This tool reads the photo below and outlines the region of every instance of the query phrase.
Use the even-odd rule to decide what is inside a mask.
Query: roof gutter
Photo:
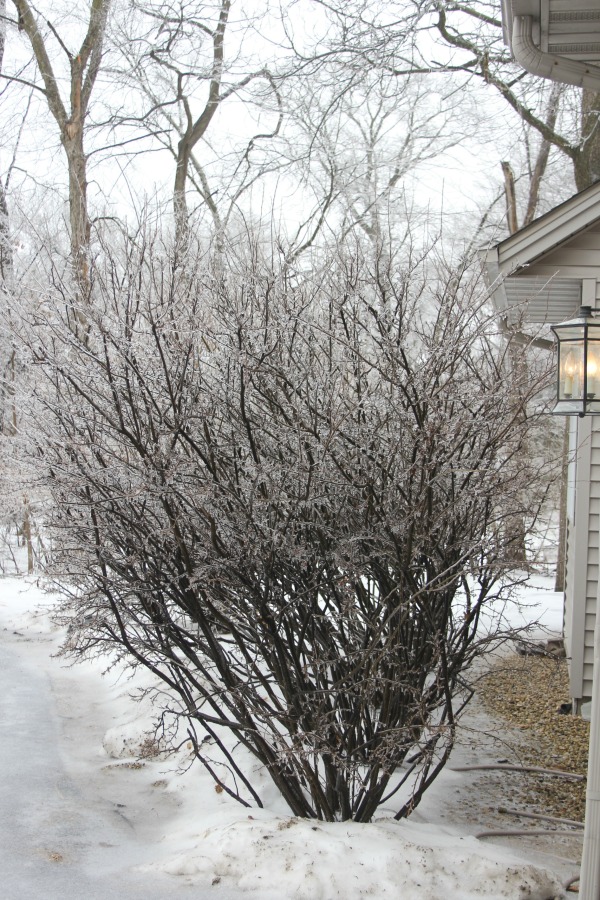
[[[541,51],[533,40],[533,17],[528,15],[517,15],[513,19],[511,46],[514,57],[525,69],[533,74],[560,82],[590,89],[596,92],[600,91],[600,67],[595,66],[565,57]]]

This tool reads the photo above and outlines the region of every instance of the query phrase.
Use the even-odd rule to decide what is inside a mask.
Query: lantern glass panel
[[[561,343],[571,341],[580,341],[584,339],[585,333],[585,324],[580,320],[576,320],[564,323],[557,325],[553,325],[552,329]]]
[[[584,383],[583,375],[584,371],[584,340],[574,341],[570,340],[560,343],[559,366],[559,385],[558,396],[559,400],[568,399],[581,399],[583,395]],[[599,358],[598,374],[600,377],[600,356]]]
[[[586,393],[587,399],[593,399],[600,396],[600,336],[596,339],[591,339],[588,341],[587,356],[587,380]]]

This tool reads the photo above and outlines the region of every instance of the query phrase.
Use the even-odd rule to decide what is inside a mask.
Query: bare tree
[[[210,214],[217,234],[226,231],[228,218],[240,197],[264,172],[263,164],[254,165],[254,157],[260,154],[260,147],[277,137],[282,121],[281,104],[275,80],[264,59],[255,61],[256,26],[235,6],[234,25],[230,25],[232,0],[219,0],[215,3],[192,0],[153,3],[147,0],[137,6],[135,17],[128,17],[122,24],[117,40],[125,61],[118,76],[144,100],[135,103],[133,109],[122,103],[112,114],[116,125],[145,129],[172,154],[175,162],[173,201],[177,239],[186,242],[190,217],[190,188]],[[249,134],[234,147],[227,128],[215,128],[215,116],[235,100],[243,104],[243,113],[234,117],[245,120],[242,130]],[[229,130],[238,130],[237,122]]]
[[[13,448],[4,444],[2,466],[0,472],[3,500],[3,512],[0,525],[1,535],[0,566],[4,567],[2,550],[6,549],[12,554],[14,538],[21,538],[27,549],[27,572],[33,571],[33,549],[31,512],[27,494],[16,490],[10,464]],[[21,374],[17,349],[8,331],[4,328],[0,341],[0,436],[15,437],[18,425],[17,404],[17,381]],[[14,259],[7,194],[19,142],[18,135],[13,150],[13,156],[5,174],[0,179],[0,302],[5,305],[7,296],[14,286]],[[7,27],[6,0],[0,0],[0,74],[3,70]],[[28,101],[21,115],[21,130],[28,114],[29,107]],[[18,563],[13,553],[12,562],[18,570]]]
[[[600,111],[600,96],[588,91],[575,91],[578,101],[578,131],[562,130],[556,114],[546,115],[540,104],[539,79],[524,75],[512,61],[509,53],[502,40],[500,5],[496,0],[483,0],[447,2],[435,2],[436,28],[444,41],[458,52],[453,68],[475,75],[494,88],[524,123],[539,133],[545,145],[555,147],[571,161],[577,189],[582,190],[600,178],[600,129],[598,123]],[[557,93],[555,88],[551,93],[550,108]]]
[[[468,97],[457,97],[453,88],[449,90],[432,76],[429,82],[416,75],[405,78],[401,85],[392,76],[377,71],[365,73],[360,84],[346,86],[341,93],[332,72],[322,72],[306,82],[292,82],[292,90],[286,85],[283,92],[292,124],[288,129],[292,178],[297,170],[302,173],[303,197],[313,197],[313,205],[304,204],[303,216],[291,241],[297,256],[325,234],[343,242],[351,233],[356,240],[361,234],[377,256],[393,245],[399,250],[411,228],[416,228],[419,211],[425,219],[425,203],[419,208],[419,192],[415,185],[425,164],[430,163],[463,139],[465,126],[471,112]],[[459,103],[463,117],[458,117]]]
[[[88,251],[90,236],[90,223],[87,196],[87,160],[84,144],[86,124],[92,94],[101,65],[106,26],[111,0],[91,0],[87,25],[83,39],[78,49],[70,49],[68,36],[61,35],[58,28],[25,0],[12,0],[17,12],[19,29],[25,33],[30,44],[42,84],[34,81],[29,84],[43,95],[59,130],[60,139],[68,163],[71,256],[78,275],[81,292],[86,293],[88,278]],[[61,79],[57,73],[58,60],[53,59],[48,46],[50,41],[56,43],[64,55],[68,73],[69,98],[64,98],[61,88]],[[15,76],[4,76],[21,81],[25,79]]]
[[[506,223],[509,234],[515,234],[521,227],[525,227],[531,223],[538,213],[541,196],[542,183],[548,166],[551,144],[546,138],[539,137],[536,148],[531,147],[531,129],[524,126],[523,142],[527,152],[526,169],[520,181],[525,183],[525,207],[520,223],[518,189],[513,167],[509,161],[502,161],[506,207]],[[545,120],[549,127],[554,128],[557,120],[561,98],[564,93],[564,86],[557,84],[551,87]]]
[[[3,285],[12,278],[13,264],[13,257],[9,229],[9,213],[4,180],[0,180],[0,279]],[[0,0],[0,74],[3,69],[6,35],[6,0]]]
[[[369,822],[379,805],[395,801],[398,819],[410,814],[447,760],[453,746],[457,719],[470,693],[468,673],[471,662],[502,634],[485,612],[512,593],[513,537],[506,526],[523,507],[522,490],[540,475],[519,450],[540,416],[529,405],[548,375],[530,372],[520,392],[506,377],[508,353],[477,285],[465,270],[439,272],[427,284],[421,265],[375,275],[357,254],[340,255],[311,276],[262,255],[250,240],[246,255],[230,251],[225,268],[141,234],[118,250],[115,235],[93,271],[89,335],[82,343],[64,321],[70,286],[58,278],[48,286],[38,310],[28,352],[47,381],[30,405],[36,420],[33,458],[42,459],[54,498],[50,524],[57,544],[55,572],[69,634],[64,651],[77,656],[109,651],[150,669],[162,684],[163,719],[184,719],[197,756],[223,788],[247,806],[262,801],[243,749],[261,762],[295,815]],[[529,522],[536,515],[528,495]]]
[[[556,148],[570,160],[577,188],[581,190],[600,178],[600,130],[598,126],[599,98],[593,92],[565,91],[572,98],[575,115],[561,115],[551,123],[546,116],[544,94],[539,78],[525,74],[513,61],[503,41],[500,0],[434,0],[430,2],[396,0],[368,3],[358,0],[313,0],[329,18],[331,26],[320,56],[342,61],[356,71],[378,68],[402,81],[406,76],[419,72],[425,74],[444,72],[468,91],[478,81],[491,87],[508,108],[549,145]]]
[[[2,363],[2,381],[0,391],[1,400],[0,411],[0,432],[12,432],[16,427],[16,411],[11,401],[14,395],[15,365],[15,353],[8,336],[5,333],[2,337],[1,349]],[[14,266],[9,223],[9,212],[4,179],[0,179],[0,291],[3,296],[7,287],[11,286]],[[2,72],[6,39],[6,0],[0,0],[0,72]]]

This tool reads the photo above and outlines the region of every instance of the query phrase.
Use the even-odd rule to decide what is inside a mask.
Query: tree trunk
[[[200,116],[194,121],[190,113],[187,99],[183,98],[188,122],[186,130],[179,142],[178,148],[173,200],[175,221],[176,243],[185,245],[188,235],[188,211],[185,193],[192,151],[205,134],[222,100],[221,87],[223,73],[224,39],[232,0],[221,0],[218,23],[212,35],[213,43],[213,64],[208,89],[208,99]],[[240,85],[248,82],[254,76],[250,75],[241,80]]]
[[[65,151],[68,165],[71,238],[71,253],[81,301],[87,299],[89,275],[88,270],[88,250],[90,235],[90,227],[87,205],[87,182],[86,173],[87,161],[83,147],[84,128],[91,96],[100,67],[106,26],[111,0],[90,0],[88,29],[78,52],[72,53],[51,22],[47,22],[66,55],[70,69],[69,90],[69,103],[63,102],[61,91],[63,80],[56,77],[43,34],[38,27],[38,11],[25,0],[13,0],[18,15],[20,28],[27,34],[44,87],[43,93],[49,109],[59,128],[61,142]]]
[[[574,166],[576,186],[580,192],[600,179],[600,125],[599,121],[600,107],[600,94],[589,90],[583,90],[581,105],[581,142],[574,160]]]
[[[514,175],[509,162],[503,161],[501,165],[504,177],[505,193],[506,210],[507,226],[510,235],[515,234],[518,229],[517,209],[515,183]]]
[[[512,538],[508,543],[514,565],[518,567],[525,567],[527,563],[526,542],[527,530],[523,514],[510,519],[508,525]],[[514,175],[510,164],[504,160],[501,164],[504,177],[507,226],[510,234],[515,234],[518,230],[518,220],[516,194]],[[523,369],[527,369],[527,363],[523,356],[520,348],[511,342],[508,347],[511,369],[511,375],[517,384],[521,383]]]
[[[3,286],[12,281],[13,267],[13,255],[9,227],[9,213],[5,188],[0,180],[0,281]]]
[[[530,180],[528,204],[523,222],[523,227],[529,225],[536,216],[539,200],[540,188],[548,163],[551,146],[550,140],[542,137]],[[555,84],[552,89],[547,109],[546,120],[547,127],[554,131],[558,115],[561,98],[564,92],[564,84]]]
[[[34,567],[34,556],[33,549],[31,525],[30,509],[27,495],[24,498],[24,515],[22,527],[22,533],[24,542],[27,548],[27,570],[28,574],[32,574]]]
[[[9,230],[9,214],[5,186],[0,180],[0,280],[3,285],[12,280],[13,264],[13,256]],[[0,72],[2,72],[6,35],[6,0],[0,0]]]
[[[173,196],[173,201],[176,245],[180,247],[186,244],[188,236],[188,209],[186,195],[186,187],[191,149],[191,136],[187,133],[179,140]]]
[[[0,410],[0,432],[7,434],[15,434],[17,426],[16,415],[16,406],[14,401],[16,376],[15,371],[15,352],[6,335],[2,344],[3,356],[1,366],[4,373],[2,388],[0,392],[2,408]],[[4,291],[10,290],[12,284],[14,267],[13,250],[10,236],[9,213],[5,184],[0,179],[0,288]],[[3,62],[6,34],[6,0],[0,0],[0,73],[3,69]]]
[[[89,277],[88,254],[90,235],[90,226],[87,203],[87,161],[83,147],[83,130],[80,124],[68,123],[62,136],[62,142],[66,152],[68,163],[69,185],[69,199],[71,242],[71,253],[79,290],[84,300],[87,295]]]

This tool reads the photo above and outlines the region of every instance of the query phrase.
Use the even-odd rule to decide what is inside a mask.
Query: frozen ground
[[[560,883],[577,869],[570,850],[543,851],[520,844],[520,850],[473,837],[485,824],[486,803],[479,793],[487,783],[485,777],[451,770],[460,763],[492,752],[483,737],[474,748],[474,717],[464,743],[410,820],[397,824],[384,809],[372,825],[318,823],[292,818],[259,771],[255,775],[268,802],[267,808],[247,810],[216,789],[213,781],[197,765],[183,772],[190,753],[184,744],[177,760],[147,756],[151,709],[130,699],[135,685],[114,670],[104,676],[99,662],[68,668],[54,654],[62,636],[46,615],[49,599],[26,579],[0,579],[1,762],[4,784],[0,794],[5,834],[0,833],[0,894],[7,900],[71,900],[205,898],[220,900],[331,900],[369,897],[396,900],[520,900],[543,900],[563,896]],[[542,578],[527,593],[527,620],[539,619],[551,632],[560,630],[561,602]]]

